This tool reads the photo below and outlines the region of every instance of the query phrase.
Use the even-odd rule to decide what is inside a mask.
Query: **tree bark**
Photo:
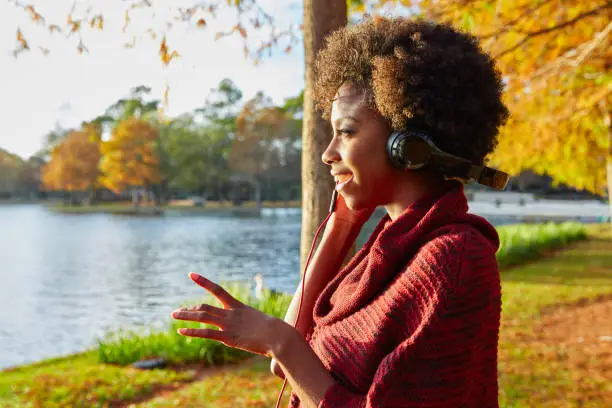
[[[138,190],[136,187],[132,187],[132,191],[131,189],[132,195],[132,202],[133,208],[134,210],[138,210],[140,205],[140,195]]]
[[[327,215],[333,189],[333,180],[329,173],[329,168],[321,162],[321,156],[330,139],[332,131],[329,123],[322,119],[321,115],[315,109],[313,98],[314,79],[314,62],[317,52],[323,47],[325,37],[333,31],[347,25],[347,11],[346,0],[304,0],[304,22],[305,82],[303,124],[302,141],[302,221],[300,255],[301,271],[304,271],[305,263],[317,228]]]

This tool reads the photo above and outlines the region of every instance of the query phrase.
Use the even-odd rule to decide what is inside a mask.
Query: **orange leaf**
[[[197,21],[197,26],[201,28],[205,26],[206,26],[206,20],[203,18],[202,18]]]
[[[17,40],[24,49],[29,49],[28,44],[23,35],[20,29],[18,27],[17,32]]]
[[[165,37],[164,37],[161,42],[159,52],[161,59],[164,64],[164,65],[168,65],[172,60],[174,58],[180,57],[177,51],[172,51],[170,54],[167,46],[166,39]]]
[[[37,12],[35,10],[33,6],[32,5],[28,5],[25,9],[28,11],[32,20],[38,23],[42,23],[44,20],[41,15]]]

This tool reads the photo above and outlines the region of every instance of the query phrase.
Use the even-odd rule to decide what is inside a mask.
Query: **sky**
[[[232,79],[242,91],[244,101],[262,91],[277,103],[297,95],[304,86],[304,60],[301,40],[288,55],[280,50],[257,65],[244,57],[242,39],[239,35],[214,41],[214,32],[230,28],[235,18],[234,11],[220,12],[216,20],[206,16],[207,26],[203,29],[177,22],[168,32],[168,46],[182,55],[167,67],[162,66],[158,53],[160,40],[148,40],[143,35],[148,28],[161,29],[169,19],[171,8],[194,4],[193,0],[158,0],[154,2],[157,16],[154,20],[150,14],[131,12],[131,22],[126,32],[122,31],[126,6],[137,1],[103,0],[78,1],[75,17],[89,5],[106,16],[104,30],[100,32],[89,29],[83,30],[83,40],[89,51],[80,56],[77,50],[78,37],[65,38],[65,34],[50,34],[48,30],[33,23],[25,12],[10,1],[0,1],[0,147],[26,158],[42,148],[45,134],[59,126],[63,128],[77,127],[82,121],[92,119],[121,97],[128,96],[131,88],[141,85],[152,87],[151,98],[162,99],[165,85],[169,84],[170,89],[167,114],[172,117],[192,110],[203,105],[210,90],[225,78]],[[259,0],[260,4],[279,22],[279,28],[301,23],[302,11],[299,0]],[[31,0],[36,9],[47,21],[64,27],[73,1],[59,0]],[[32,50],[13,57],[18,26],[29,43]],[[126,49],[123,45],[131,41],[133,34],[139,35],[134,48]],[[257,32],[249,37],[252,44],[257,44]],[[37,46],[43,46],[51,51],[44,55]]]

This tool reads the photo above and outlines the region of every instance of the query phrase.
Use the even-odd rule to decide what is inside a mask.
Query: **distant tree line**
[[[250,100],[242,101],[242,93],[231,80],[225,79],[212,91],[202,107],[173,119],[166,118],[160,108],[160,100],[149,99],[150,89],[144,86],[133,88],[129,96],[118,100],[97,117],[82,123],[78,129],[56,129],[46,134],[45,148],[27,161],[0,149],[0,194],[5,197],[43,195],[61,196],[71,203],[95,203],[100,201],[131,198],[137,206],[143,195],[153,197],[156,204],[162,204],[172,197],[201,196],[211,200],[233,200],[236,204],[247,199],[284,201],[301,199],[301,141],[303,93],[287,100],[280,106],[275,105],[270,98],[260,92]]]

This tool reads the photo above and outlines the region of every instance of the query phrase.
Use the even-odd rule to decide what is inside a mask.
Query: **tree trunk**
[[[132,205],[134,210],[138,210],[138,209],[140,205],[140,197],[138,189],[134,187],[132,187]]]
[[[254,198],[256,203],[256,208],[258,213],[261,214],[262,204],[262,196],[261,192],[262,188],[261,184],[262,184],[255,176],[253,179],[254,194]]]
[[[97,204],[97,191],[96,187],[92,184],[89,189],[89,193],[88,206],[93,206]]]
[[[304,0],[304,19],[305,85],[302,141],[303,139],[302,162],[302,222],[300,255],[301,271],[304,271],[305,264],[314,236],[319,225],[327,215],[334,185],[333,180],[329,173],[329,168],[321,162],[321,156],[329,141],[332,133],[330,124],[321,118],[320,114],[316,111],[313,100],[314,76],[314,62],[317,52],[323,47],[325,37],[333,31],[347,25],[347,11],[346,0]]]

